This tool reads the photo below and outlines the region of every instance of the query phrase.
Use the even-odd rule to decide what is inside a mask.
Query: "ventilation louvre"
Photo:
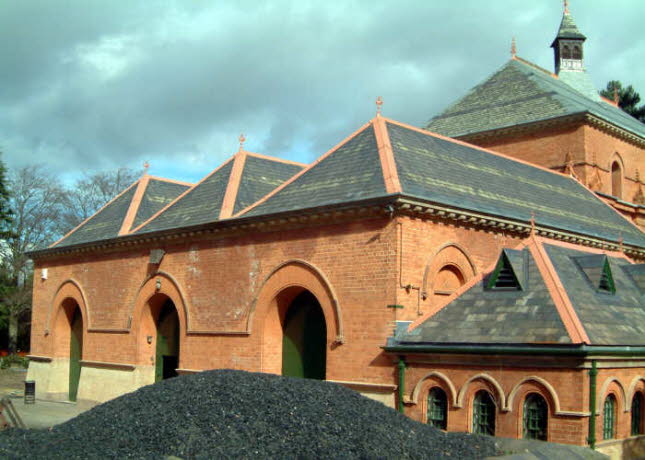
[[[497,265],[491,276],[487,285],[487,289],[498,290],[520,290],[521,286],[516,273],[515,273],[506,253],[503,251]]]

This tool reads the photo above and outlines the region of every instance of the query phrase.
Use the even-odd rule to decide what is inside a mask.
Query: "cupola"
[[[568,6],[568,1],[564,0],[564,12],[558,33],[551,46],[554,50],[555,66],[555,73],[559,75],[561,70],[584,71],[583,56],[583,44],[586,38],[578,29],[571,16]]]

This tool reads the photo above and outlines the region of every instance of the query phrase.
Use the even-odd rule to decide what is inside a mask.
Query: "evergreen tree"
[[[627,113],[640,121],[645,123],[645,105],[638,105],[641,99],[640,96],[631,85],[624,88],[620,81],[613,80],[607,83],[607,87],[599,93],[607,99],[613,100],[616,90],[618,94],[618,106]]]

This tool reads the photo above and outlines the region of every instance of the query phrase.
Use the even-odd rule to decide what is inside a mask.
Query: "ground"
[[[27,369],[10,367],[6,369],[0,369],[0,397],[22,395],[24,394],[24,383],[27,373]]]

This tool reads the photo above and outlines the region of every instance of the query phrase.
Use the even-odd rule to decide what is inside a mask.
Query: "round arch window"
[[[449,295],[451,294],[465,283],[465,278],[460,269],[453,265],[446,265],[440,269],[435,279],[434,286],[434,294]]]

